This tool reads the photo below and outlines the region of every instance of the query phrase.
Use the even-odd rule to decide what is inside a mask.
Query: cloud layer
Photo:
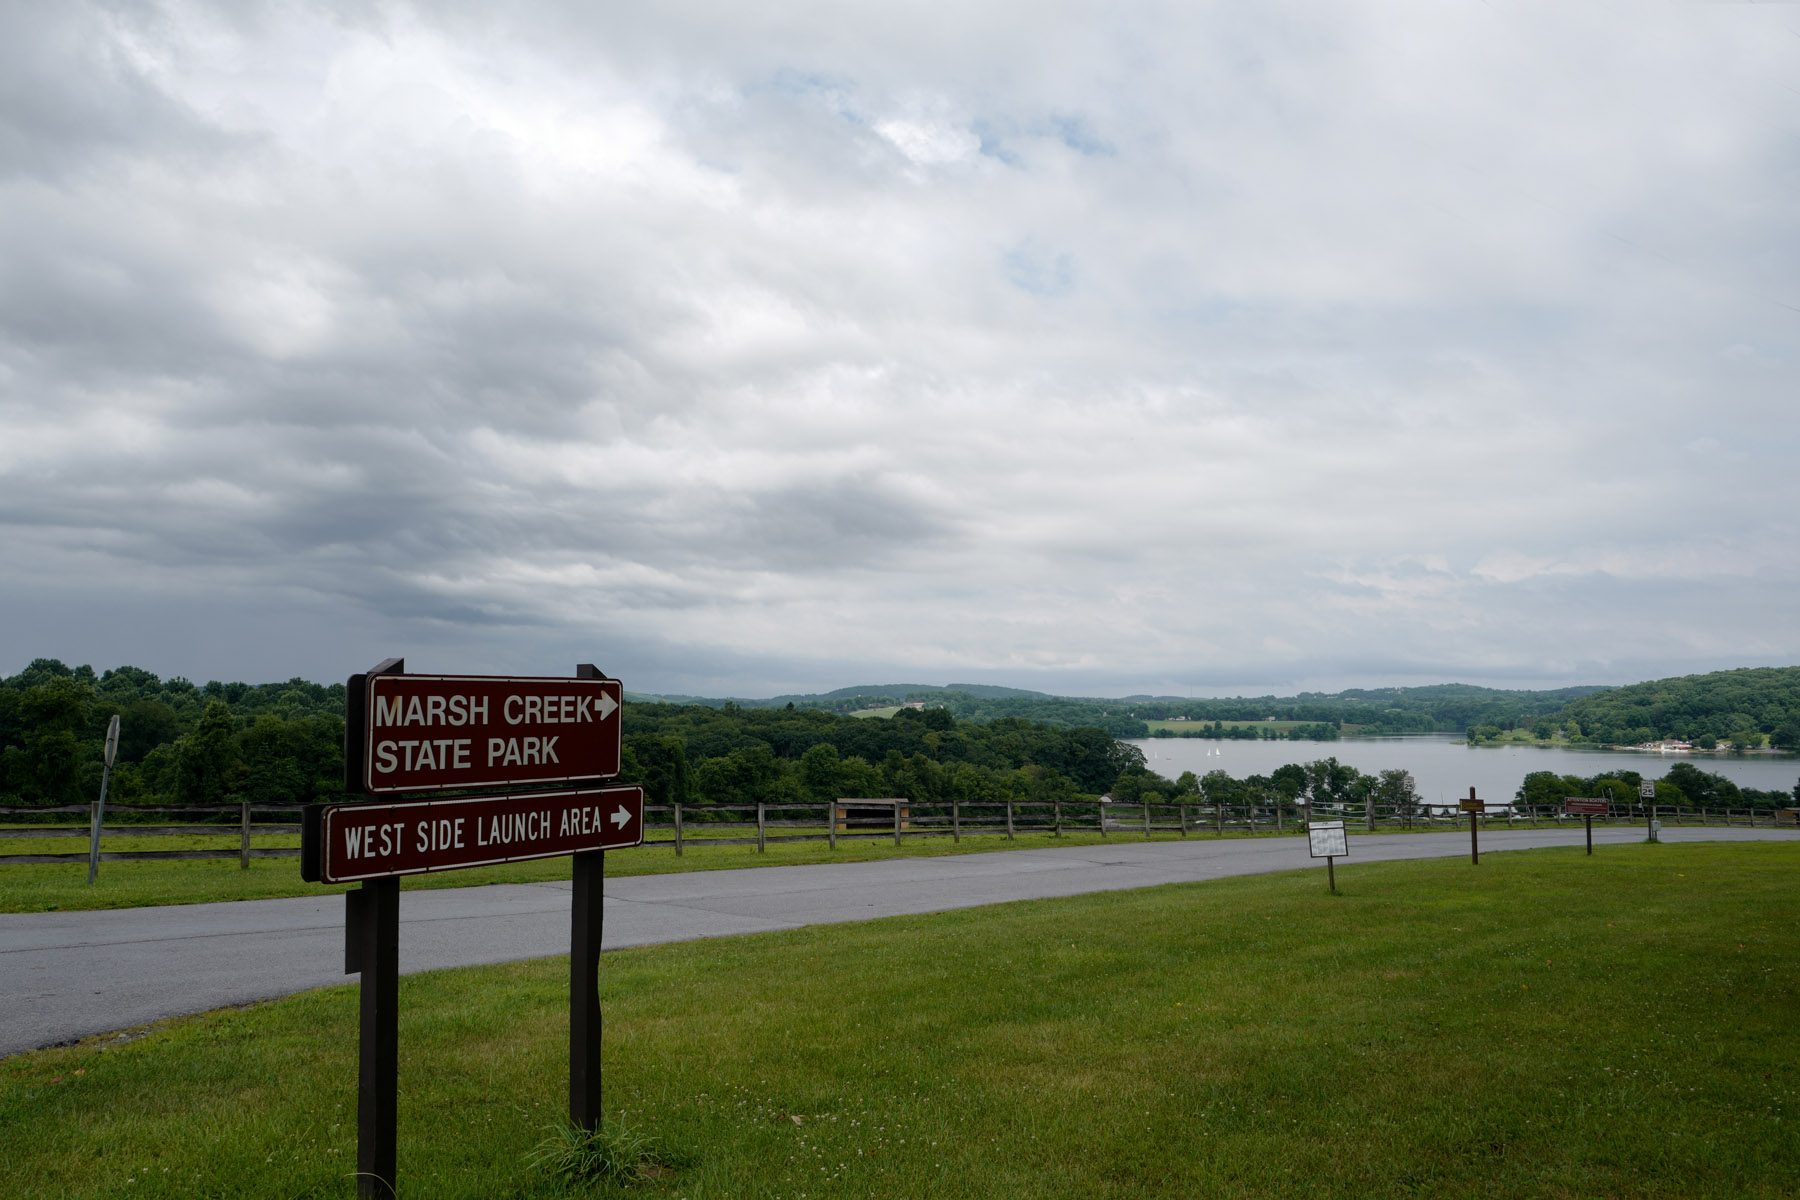
[[[1780,6],[1276,3],[1260,6],[944,5],[614,6],[396,6],[14,5],[0,15],[0,523],[9,562],[0,596],[0,652],[17,666],[39,653],[221,677],[340,676],[394,652],[426,668],[559,671],[592,658],[643,690],[760,693],[891,676],[978,678],[1063,691],[1186,691],[1444,679],[1585,683],[1796,657],[1796,352],[1800,313],[1800,25]]]

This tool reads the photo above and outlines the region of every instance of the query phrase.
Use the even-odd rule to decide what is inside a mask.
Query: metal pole
[[[603,851],[590,851],[573,855],[573,890],[571,914],[569,1081],[570,1118],[573,1124],[589,1132],[597,1128],[602,1116],[601,1058],[602,1024],[599,1001],[598,970],[603,934]]]
[[[114,713],[109,722],[104,748],[102,782],[98,801],[92,806],[88,885],[95,883],[100,852],[99,848],[104,819],[104,812],[109,783],[110,769],[116,754],[120,729],[120,716]]]

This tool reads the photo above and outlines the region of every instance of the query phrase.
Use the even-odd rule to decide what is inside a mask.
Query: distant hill
[[[1724,740],[1740,747],[1765,739],[1778,748],[1800,750],[1800,666],[1738,669],[1650,681],[1612,689],[1572,701],[1560,715],[1574,740],[1621,744],[1668,738],[1699,742],[1705,739]]]
[[[768,698],[731,697],[715,698],[680,695],[659,695],[629,693],[627,698],[718,708],[730,703],[746,709],[784,708],[791,704],[796,708],[838,712],[848,712],[866,708],[891,707],[912,700],[929,699],[953,692],[981,698],[1021,698],[1054,699],[1049,694],[1021,689],[975,684],[930,685],[911,683],[855,685],[823,693],[786,694]]]
[[[1461,732],[1476,724],[1510,728],[1556,716],[1571,702],[1606,690],[1596,685],[1541,691],[1512,691],[1460,684],[1346,690],[1342,692],[1214,699],[1137,695],[1120,698],[1057,696],[1037,691],[978,684],[933,685],[900,683],[844,687],[829,692],[758,698],[645,697],[671,703],[719,708],[729,703],[745,709],[797,708],[843,713],[920,701],[949,710],[957,719],[984,722],[1014,717],[1062,728],[1100,727],[1118,737],[1149,737],[1151,721],[1193,721],[1193,732],[1209,722],[1297,722],[1327,733],[1347,725],[1368,733]]]

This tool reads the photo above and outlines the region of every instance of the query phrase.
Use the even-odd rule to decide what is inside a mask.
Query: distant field
[[[857,718],[891,718],[900,711],[903,706],[873,708],[854,711],[846,715]]]
[[[1149,720],[1145,722],[1153,733],[1159,730],[1166,729],[1172,732],[1194,731],[1209,727],[1212,721],[1199,721]],[[1218,723],[1227,728],[1239,728],[1250,727],[1258,729],[1267,729],[1285,732],[1303,723],[1292,721],[1223,721]]]
[[[1333,897],[1318,870],[993,907],[608,953],[602,961],[606,1110],[663,1141],[677,1166],[631,1191],[571,1188],[527,1168],[524,1157],[566,1109],[566,959],[406,976],[401,983],[400,1169],[402,1194],[438,1198],[596,1196],[1053,1200],[1164,1198],[1791,1197],[1800,1167],[1800,1031],[1792,1000],[1800,986],[1800,844],[1610,845],[1592,859],[1567,849],[1341,868]],[[356,989],[346,986],[172,1023],[126,1043],[94,1042],[0,1060],[0,1157],[14,1197],[337,1197],[353,1193]]]

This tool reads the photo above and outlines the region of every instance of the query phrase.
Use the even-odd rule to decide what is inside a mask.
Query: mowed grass
[[[1335,897],[1317,870],[616,952],[602,960],[607,1114],[656,1137],[680,1165],[632,1194],[705,1200],[718,1197],[1790,1197],[1800,1176],[1799,845],[1774,843],[1642,845],[1490,854],[1477,869],[1455,859],[1342,867]],[[120,1045],[88,1044],[0,1061],[0,1154],[11,1196],[318,1197],[353,1194],[355,988],[338,988],[176,1023]],[[566,962],[551,960],[408,977],[401,986],[401,1194],[425,1198],[625,1194],[569,1189],[524,1162],[566,1105]]]

